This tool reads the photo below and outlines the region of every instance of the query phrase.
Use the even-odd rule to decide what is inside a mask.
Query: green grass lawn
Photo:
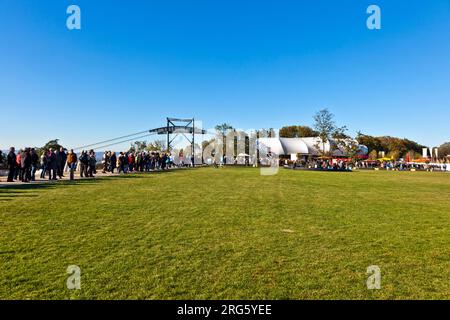
[[[274,176],[261,176],[256,168],[204,168],[153,174],[134,175],[52,184],[0,188],[0,299],[274,299],[450,299],[450,173],[365,171],[349,173],[295,171],[282,169]],[[381,290],[368,290],[366,286],[367,268],[370,264],[381,267],[382,281]],[[66,285],[68,265],[78,265],[81,269],[81,290],[67,290]]]

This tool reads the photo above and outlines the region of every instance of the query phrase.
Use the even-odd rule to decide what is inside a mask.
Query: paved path
[[[21,185],[30,184],[51,183],[56,183],[59,181],[69,181],[69,173],[67,172],[64,173],[64,177],[61,179],[53,180],[49,180],[47,174],[45,179],[40,178],[40,172],[36,174],[36,181],[31,181],[33,182],[26,183],[16,180],[13,182],[7,182],[7,176],[0,176],[0,188],[6,186]],[[103,177],[117,176],[124,175],[122,172],[121,174],[115,173],[102,173],[101,171],[97,171],[94,178],[84,178],[86,177],[81,178],[78,171],[75,174],[75,180],[86,180],[98,178]],[[158,170],[147,172],[133,172],[130,174],[148,174],[154,172],[158,172]],[[166,171],[174,170],[179,168],[172,168]],[[129,174],[131,173],[126,173]]]
[[[17,180],[13,182],[7,182],[8,178],[7,176],[0,176],[0,187],[10,186],[24,184],[55,183],[59,181],[69,181],[69,172],[64,172],[64,176],[62,179],[54,180],[48,180],[48,173],[45,179],[40,179],[40,170],[36,174],[36,181],[26,182],[27,183]],[[103,174],[101,170],[96,173],[94,178],[81,178],[79,172],[75,172],[75,180],[86,180],[104,177],[114,177],[118,176],[125,175],[124,173],[112,173],[108,172]],[[162,172],[162,170],[154,170],[147,172],[138,172],[134,171],[131,173],[126,174],[148,174],[154,172]],[[164,171],[180,170],[187,169],[191,169],[191,167],[173,167]],[[196,168],[202,167],[206,165],[196,165]]]

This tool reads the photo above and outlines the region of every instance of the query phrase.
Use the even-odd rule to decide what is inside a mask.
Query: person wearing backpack
[[[88,177],[88,170],[89,158],[87,152],[83,150],[81,154],[79,159],[80,165],[80,177]]]

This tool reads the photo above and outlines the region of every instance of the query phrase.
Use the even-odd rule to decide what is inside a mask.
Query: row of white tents
[[[345,150],[333,141],[322,142],[321,138],[317,137],[308,137],[306,138],[259,138],[258,143],[262,146],[267,148],[267,150],[278,155],[283,155],[287,156],[290,155],[292,159],[297,157],[297,155],[312,156],[317,156],[324,153],[329,154],[331,149],[331,155],[338,157],[342,157],[346,156]],[[368,148],[363,145],[359,145],[360,154],[365,156],[368,152]]]

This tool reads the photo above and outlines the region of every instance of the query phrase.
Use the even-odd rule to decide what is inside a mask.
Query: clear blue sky
[[[264,128],[295,124],[311,125],[313,113],[322,108],[330,108],[339,124],[348,126],[352,135],[358,130],[374,135],[390,135],[409,138],[428,145],[439,145],[450,138],[450,1],[389,0],[289,1],[220,0],[170,1],[133,0],[127,1],[73,0],[0,0],[0,148],[43,145],[48,139],[59,138],[64,145],[72,147],[164,125],[165,116],[184,117],[196,116],[207,129],[219,123],[227,122],[238,128]],[[366,28],[366,7],[373,2],[382,8],[382,30],[372,32]],[[82,31],[69,31],[66,27],[66,7],[71,4],[80,5],[82,12]]]

